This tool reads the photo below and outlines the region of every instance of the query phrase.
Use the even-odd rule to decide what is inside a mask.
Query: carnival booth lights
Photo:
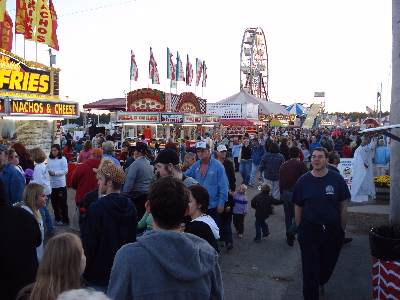
[[[45,152],[49,152],[52,143],[59,138],[59,130],[60,120],[67,118],[76,118],[79,114],[79,107],[77,102],[61,101],[59,98],[59,69],[49,67],[45,65],[34,62],[27,61],[22,58],[0,48],[0,114],[2,119],[0,124],[3,142],[15,135],[17,141],[22,143],[29,149],[37,147],[41,147]]]

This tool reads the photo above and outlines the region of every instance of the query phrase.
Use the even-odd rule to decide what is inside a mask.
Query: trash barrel
[[[393,226],[386,225],[370,229],[369,236],[370,247],[372,258],[372,273],[373,295],[373,300],[390,299],[396,299],[400,300],[400,226]]]

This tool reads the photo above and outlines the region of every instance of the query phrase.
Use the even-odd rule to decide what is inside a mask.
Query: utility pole
[[[392,0],[392,84],[391,97],[390,118],[390,122],[392,125],[396,124],[400,124],[400,0]],[[400,142],[391,139],[390,150],[391,154],[390,169],[391,182],[390,187],[390,220],[391,224],[400,224],[400,146]],[[392,130],[392,134],[400,136],[400,128]]]

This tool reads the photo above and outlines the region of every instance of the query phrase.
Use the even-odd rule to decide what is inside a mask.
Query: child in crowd
[[[141,233],[152,230],[153,228],[153,218],[150,212],[148,211],[147,210],[141,219],[138,223],[137,228],[139,233]]]
[[[248,201],[246,195],[247,187],[245,184],[241,184],[239,188],[234,194],[233,197],[234,201],[233,214],[233,223],[237,232],[239,238],[243,238],[244,228],[244,218],[247,212],[247,205]]]
[[[255,242],[261,242],[261,230],[262,232],[262,237],[267,237],[269,234],[269,228],[267,222],[266,224],[266,219],[273,213],[273,209],[272,205],[273,203],[273,199],[270,194],[270,185],[264,184],[261,188],[261,192],[254,197],[251,201],[251,207],[255,209],[255,222],[256,236],[254,239]]]

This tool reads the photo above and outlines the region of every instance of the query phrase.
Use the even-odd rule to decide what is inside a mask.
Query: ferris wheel
[[[268,99],[268,82],[269,78],[268,63],[268,57],[267,46],[264,31],[259,27],[255,28],[247,28],[244,33],[242,41],[240,59],[240,88],[245,90],[256,97]]]

